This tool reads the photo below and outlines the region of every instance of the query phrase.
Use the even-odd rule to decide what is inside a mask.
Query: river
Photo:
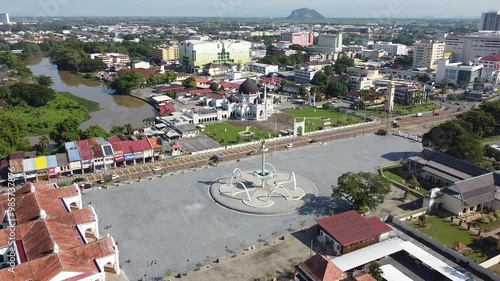
[[[91,80],[81,79],[67,71],[58,71],[56,65],[52,64],[47,57],[36,56],[26,60],[27,67],[30,68],[34,75],[45,75],[51,77],[54,83],[52,87],[56,92],[69,92],[76,96],[100,103],[101,110],[90,113],[90,119],[81,124],[81,128],[85,129],[90,126],[97,124],[109,131],[113,125],[123,125],[129,123],[133,126],[140,126],[145,118],[151,117],[155,115],[155,109],[147,103],[134,97],[123,95],[113,95],[113,91],[109,89],[101,82]]]

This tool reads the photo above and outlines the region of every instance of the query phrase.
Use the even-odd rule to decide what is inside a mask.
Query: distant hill
[[[292,11],[292,13],[287,18],[287,19],[292,20],[318,20],[325,19],[325,17],[314,9],[302,8]]]

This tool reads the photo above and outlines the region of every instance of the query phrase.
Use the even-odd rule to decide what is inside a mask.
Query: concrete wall
[[[460,254],[453,249],[449,248],[425,234],[410,226],[406,224],[402,221],[395,217],[392,221],[392,223],[410,233],[414,236],[420,238],[434,247],[443,252],[449,255],[454,258],[457,262],[461,261],[467,263],[469,267],[470,267],[476,271],[483,274],[487,276],[492,280],[500,280],[500,277],[496,275],[491,271],[480,265],[474,262],[467,257]]]

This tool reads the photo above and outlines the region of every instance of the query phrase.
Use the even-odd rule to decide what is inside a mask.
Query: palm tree
[[[372,277],[378,281],[384,280],[383,279],[382,274],[383,272],[381,268],[380,269],[380,264],[379,264],[376,262],[371,262],[368,266],[368,272]]]
[[[48,137],[47,136],[43,136],[41,137],[40,137],[39,141],[39,145],[44,151],[48,148],[50,141]]]

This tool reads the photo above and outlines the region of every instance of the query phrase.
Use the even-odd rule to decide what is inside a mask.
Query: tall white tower
[[[395,87],[395,84],[393,80],[393,77],[391,76],[388,86],[386,94],[386,111],[389,113],[393,112],[394,108]]]
[[[8,13],[1,13],[0,16],[0,22],[4,24],[10,24],[10,20],[9,15]]]

